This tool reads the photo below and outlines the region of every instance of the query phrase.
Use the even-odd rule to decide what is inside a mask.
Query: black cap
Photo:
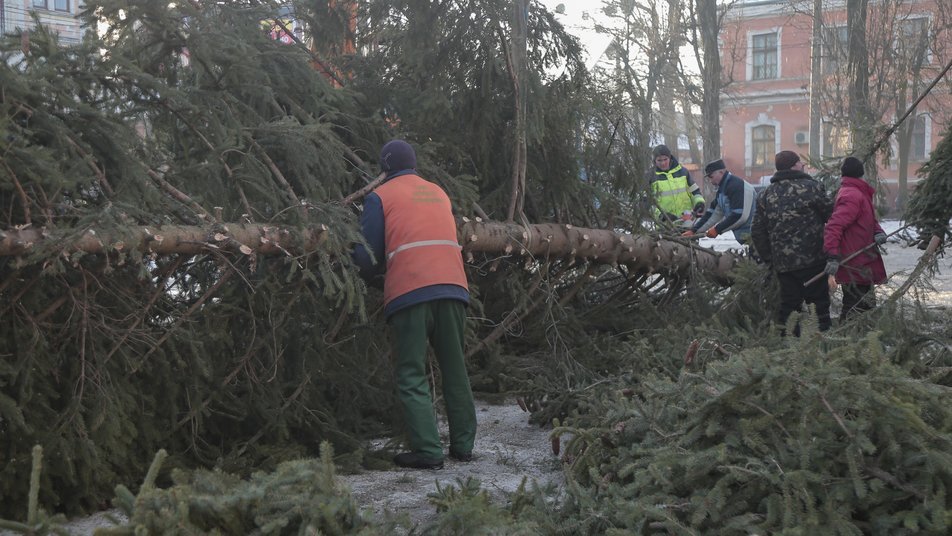
[[[843,161],[840,169],[841,175],[851,177],[859,178],[864,176],[864,166],[862,161],[855,157],[850,156],[845,158]]]
[[[798,154],[792,151],[786,150],[776,153],[775,160],[775,166],[778,171],[790,170],[796,163],[800,161],[800,158]]]
[[[380,157],[380,166],[383,172],[397,171],[416,168],[416,157],[415,152],[411,146],[403,140],[396,139],[385,144],[381,150]]]
[[[705,176],[709,175],[715,171],[719,170],[726,169],[726,167],[722,159],[717,159],[706,164],[704,171]]]

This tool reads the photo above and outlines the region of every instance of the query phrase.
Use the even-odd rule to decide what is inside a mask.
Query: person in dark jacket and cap
[[[649,173],[648,179],[654,202],[654,216],[658,219],[668,221],[678,221],[685,217],[700,217],[704,211],[705,202],[700,190],[691,177],[689,172],[678,162],[666,145],[660,144],[653,149],[653,159],[654,167],[653,172]]]
[[[795,152],[786,150],[775,154],[776,172],[771,179],[770,184],[758,197],[751,232],[751,239],[756,252],[764,262],[769,263],[776,273],[780,285],[781,301],[777,320],[783,327],[792,313],[800,310],[804,302],[814,304],[820,330],[825,331],[831,327],[829,290],[826,282],[821,278],[808,285],[803,285],[824,269],[826,262],[823,239],[824,227],[832,212],[833,204],[822,185],[803,171],[804,163]],[[794,334],[799,335],[799,323],[795,327]]]
[[[373,253],[373,259],[362,245],[355,249],[354,258],[365,278],[384,270],[384,313],[393,330],[397,392],[403,408],[409,450],[394,457],[395,465],[418,469],[443,468],[444,457],[426,373],[427,342],[432,346],[441,371],[443,399],[446,405],[449,428],[449,456],[460,461],[471,461],[477,423],[473,398],[464,360],[465,308],[469,301],[468,286],[450,200],[440,187],[420,177],[416,171],[416,155],[411,146],[403,140],[394,140],[384,145],[380,154],[380,167],[387,175],[385,181],[365,198],[361,220],[362,232]]]
[[[704,169],[705,175],[717,189],[715,197],[703,216],[695,222],[691,230],[684,232],[682,236],[690,237],[703,232],[708,238],[712,238],[731,230],[735,239],[742,245],[747,243],[750,235],[751,224],[755,213],[756,193],[752,185],[743,179],[729,172],[721,158],[707,164]]]
[[[885,265],[878,248],[870,246],[885,244],[887,236],[877,220],[873,204],[875,189],[862,178],[865,172],[863,162],[857,158],[851,156],[844,159],[841,166],[841,185],[836,197],[832,215],[826,225],[824,233],[824,250],[828,258],[825,270],[843,288],[843,300],[840,321],[845,321],[850,315],[871,309],[875,304],[875,294],[871,292],[873,285],[883,283],[886,279]],[[859,254],[847,261],[842,260],[861,249]]]

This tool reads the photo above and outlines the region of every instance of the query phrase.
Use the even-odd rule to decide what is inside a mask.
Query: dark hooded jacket
[[[822,185],[809,175],[799,170],[776,171],[769,186],[758,196],[751,232],[751,239],[757,253],[765,262],[771,263],[778,272],[787,272],[825,264],[826,258],[824,251],[824,225],[832,213],[833,204]]]

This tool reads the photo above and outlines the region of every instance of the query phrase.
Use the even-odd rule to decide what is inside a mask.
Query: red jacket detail
[[[862,179],[844,176],[837,194],[832,215],[826,224],[824,232],[824,250],[828,256],[836,256],[843,259],[874,242],[874,234],[883,231],[876,218],[872,202],[875,191],[872,186]],[[886,281],[886,272],[882,258],[877,247],[873,246],[842,265],[834,277],[839,284],[850,283],[865,285],[878,284]]]
[[[457,239],[456,225],[450,200],[440,187],[412,173],[395,177],[374,190],[381,199],[384,217],[385,239],[385,249],[387,257],[387,273],[384,284],[384,300],[385,304],[404,294],[430,285],[451,284],[468,289],[461,252]]]

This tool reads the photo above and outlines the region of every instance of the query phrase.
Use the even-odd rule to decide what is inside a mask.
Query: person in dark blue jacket
[[[732,231],[735,239],[742,245],[746,245],[749,240],[752,221],[754,217],[756,204],[756,192],[751,184],[728,171],[722,159],[717,159],[705,165],[705,176],[718,188],[715,197],[701,218],[694,224],[692,229],[682,234],[686,238],[703,232],[708,238],[713,238],[728,231]]]

